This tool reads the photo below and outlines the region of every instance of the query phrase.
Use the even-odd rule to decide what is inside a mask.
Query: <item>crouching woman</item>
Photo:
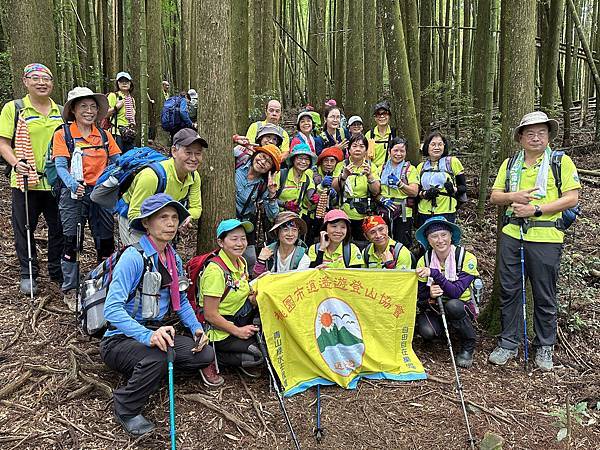
[[[166,194],[157,194],[148,198],[142,203],[139,216],[130,223],[132,228],[146,233],[137,244],[126,249],[115,266],[104,308],[104,315],[110,325],[100,344],[100,353],[103,360],[109,367],[123,374],[127,379],[126,384],[113,391],[114,412],[117,420],[128,433],[137,436],[153,430],[155,426],[141,414],[150,395],[157,391],[167,374],[167,347],[172,346],[175,352],[174,366],[176,371],[195,372],[208,366],[214,358],[213,351],[209,346],[197,352],[194,338],[198,339],[204,333],[187,298],[186,291],[179,291],[179,279],[184,276],[181,260],[170,244],[182,222],[189,216],[189,212],[179,203]],[[182,323],[195,338],[185,335],[176,335],[173,327],[161,323],[170,309],[175,311]]]
[[[442,216],[434,216],[426,221],[417,231],[415,237],[425,249],[425,255],[418,260],[416,271],[419,278],[417,304],[419,311],[416,321],[416,331],[427,341],[444,335],[441,312],[438,308],[438,298],[441,296],[448,324],[459,339],[460,347],[455,359],[459,367],[468,368],[472,367],[477,336],[472,322],[476,317],[476,306],[471,297],[471,284],[478,275],[476,257],[458,245],[461,238],[461,231],[459,227]]]
[[[253,323],[256,305],[255,295],[250,288],[247,266],[243,255],[248,244],[247,235],[255,229],[252,223],[235,219],[228,219],[220,222],[217,228],[217,243],[220,248],[216,257],[212,258],[202,273],[199,284],[198,304],[202,308],[207,326],[207,336],[214,345],[217,363],[239,368],[243,373],[251,377],[256,376],[253,367],[259,370],[264,361],[255,336],[258,329]],[[214,363],[202,371],[205,382],[216,387],[222,384],[223,380],[218,373],[218,366]]]

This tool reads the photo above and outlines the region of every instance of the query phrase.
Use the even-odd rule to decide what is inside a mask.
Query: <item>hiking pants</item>
[[[412,245],[412,234],[413,218],[408,216],[404,222],[401,217],[398,217],[390,223],[390,236],[396,241],[401,243],[409,249]]]
[[[31,245],[33,278],[37,278],[39,271],[39,264],[34,236],[40,215],[44,216],[48,229],[48,271],[51,279],[56,280],[62,279],[61,262],[61,254],[64,244],[62,228],[59,216],[59,212],[56,200],[50,191],[28,190],[29,219],[31,230]],[[29,278],[28,253],[28,247],[26,225],[25,196],[23,192],[16,188],[11,188],[12,202],[12,224],[15,240],[16,253],[19,261],[20,269],[20,275],[22,279]]]
[[[532,288],[534,307],[534,323],[535,337],[532,342],[532,346],[551,346],[555,344],[557,331],[557,306],[556,291],[562,247],[561,243],[524,242],[525,278],[529,280]],[[524,335],[522,310],[523,306],[520,252],[520,241],[502,233],[499,248],[499,268],[502,330],[498,345],[503,348],[511,350],[516,349],[523,340]]]
[[[477,337],[472,322],[474,316],[468,304],[458,299],[452,299],[444,302],[444,309],[449,328],[449,331],[454,330],[460,339],[461,350],[470,351],[474,351]],[[435,338],[443,338],[445,335],[441,314],[437,311],[437,307],[433,307],[419,313],[416,319],[416,331],[424,340],[429,341]]]
[[[264,364],[264,359],[257,342],[255,336],[248,339],[241,339],[231,335],[223,340],[214,342],[214,347],[217,354],[217,360],[219,364],[234,367],[255,367]]]
[[[149,397],[159,389],[168,372],[167,354],[157,347],[148,347],[132,338],[121,334],[102,339],[100,346],[100,355],[106,365],[112,369],[121,373],[127,378],[127,383],[113,391],[114,412],[120,416],[131,417],[141,413]],[[213,361],[214,355],[212,347],[206,346],[200,353],[192,353],[191,349],[196,345],[191,337],[183,335],[176,335],[174,342],[175,357],[174,364],[174,371],[195,372],[202,368],[206,367]]]
[[[139,231],[129,228],[130,222],[128,218],[124,217],[119,214],[118,217],[118,223],[119,235],[121,242],[122,246],[132,245],[138,243],[141,237],[145,234]]]

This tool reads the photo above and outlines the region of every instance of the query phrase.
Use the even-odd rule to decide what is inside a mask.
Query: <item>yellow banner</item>
[[[389,270],[339,269],[311,269],[306,271],[267,275],[257,280],[255,287],[265,336],[270,358],[282,384],[286,396],[291,396],[317,384],[337,384],[345,388],[354,389],[360,378],[403,380],[407,381],[427,378],[423,367],[413,351],[412,346],[416,308],[417,278],[415,273]]]

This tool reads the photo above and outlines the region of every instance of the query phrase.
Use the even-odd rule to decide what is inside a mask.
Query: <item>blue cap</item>
[[[140,209],[140,215],[131,221],[130,228],[144,232],[146,231],[142,223],[142,219],[149,217],[163,208],[167,206],[174,207],[178,213],[180,225],[190,214],[186,208],[167,194],[159,193],[146,198],[142,203]]]
[[[241,221],[237,219],[225,219],[219,223],[216,233],[218,239],[225,233],[235,229],[239,227],[243,227],[246,233],[250,233],[254,230],[254,226],[251,222],[247,221]]]
[[[428,231],[432,232],[435,230],[429,230],[430,227],[437,225],[437,229],[446,229],[451,232],[451,240],[452,244],[457,245],[460,243],[462,232],[459,226],[454,223],[449,221],[444,216],[435,216],[426,220],[422,226],[415,232],[415,239],[427,250],[430,246],[427,237]]]
[[[131,76],[128,72],[122,71],[118,73],[117,74],[115,79],[117,80],[117,81],[122,78],[125,78],[129,80],[130,81],[132,81],[132,77]]]

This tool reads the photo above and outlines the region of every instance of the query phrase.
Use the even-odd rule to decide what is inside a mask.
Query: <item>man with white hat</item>
[[[549,142],[558,135],[558,123],[542,112],[537,111],[524,115],[512,136],[522,147],[515,155],[502,163],[492,190],[491,203],[507,207],[498,253],[500,285],[502,330],[496,349],[489,355],[489,362],[502,366],[510,359],[515,357],[526,333],[523,324],[523,294],[522,277],[529,278],[533,291],[535,337],[532,343],[536,348],[535,363],[541,370],[548,371],[553,369],[552,355],[557,333],[557,311],[556,288],[565,227],[563,212],[577,205],[581,186],[575,165],[568,156],[550,149]],[[520,261],[524,256],[524,266]]]

